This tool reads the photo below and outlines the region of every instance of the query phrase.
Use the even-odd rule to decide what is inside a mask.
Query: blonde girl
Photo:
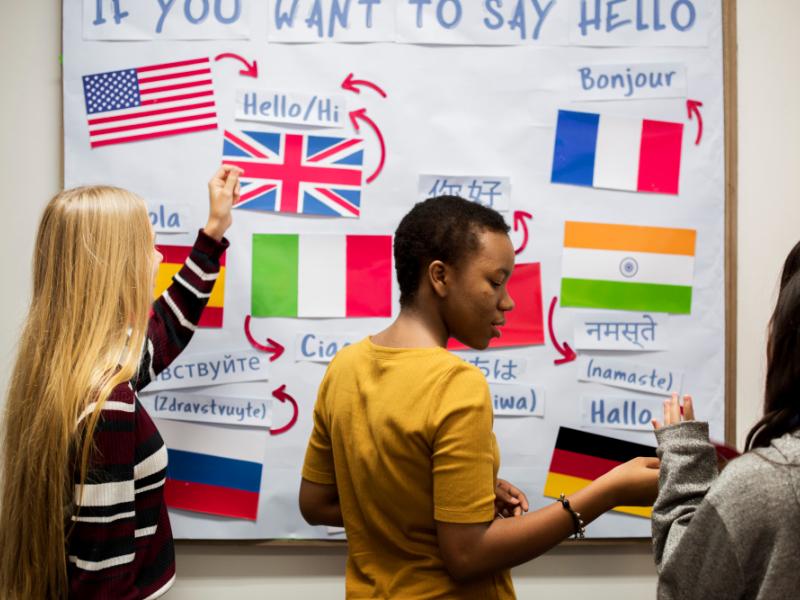
[[[199,232],[189,258],[165,293],[152,304],[155,274],[162,257],[154,247],[154,238],[144,200],[125,190],[103,185],[61,191],[46,207],[39,226],[33,261],[33,289],[30,309],[24,325],[6,401],[2,443],[2,492],[0,510],[0,598],[155,598],[166,592],[174,580],[175,565],[172,536],[163,495],[167,451],[154,425],[135,395],[178,355],[191,338],[219,270],[219,258],[228,245],[222,236],[231,223],[231,204],[238,192],[238,170],[223,166],[209,182],[210,211],[207,225]]]

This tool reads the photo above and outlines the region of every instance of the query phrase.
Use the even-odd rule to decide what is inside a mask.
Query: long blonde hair
[[[152,232],[144,200],[125,190],[102,185],[65,190],[48,203],[39,225],[33,261],[33,289],[31,305],[19,343],[18,354],[10,382],[3,426],[3,477],[0,510],[0,597],[5,598],[58,598],[67,596],[66,540],[75,506],[74,477],[84,484],[91,462],[93,434],[104,403],[116,385],[129,381],[136,373],[144,341],[153,287],[153,251]]]

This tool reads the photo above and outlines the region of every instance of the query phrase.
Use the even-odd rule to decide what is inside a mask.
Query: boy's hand
[[[234,203],[238,201],[240,192],[239,176],[244,172],[239,168],[229,165],[222,165],[208,183],[209,197],[209,212],[208,221],[204,229],[205,233],[220,242],[232,222],[231,210]]]

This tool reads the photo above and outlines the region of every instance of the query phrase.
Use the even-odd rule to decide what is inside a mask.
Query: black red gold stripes
[[[653,447],[565,427],[561,427],[558,434],[544,490],[544,496],[557,498],[562,493],[569,495],[581,489],[616,466],[638,456],[655,456],[655,448]],[[650,518],[651,507],[616,507],[617,511]]]

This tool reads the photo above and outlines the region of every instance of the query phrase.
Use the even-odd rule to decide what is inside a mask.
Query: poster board
[[[646,376],[654,369],[680,379],[680,390],[691,391],[716,440],[733,431],[733,404],[725,401],[733,380],[733,247],[730,160],[729,81],[723,87],[723,4],[711,0],[595,1],[348,1],[210,0],[128,3],[123,0],[64,0],[64,79],[65,185],[112,182],[147,198],[160,245],[188,246],[206,217],[205,181],[222,159],[289,147],[291,136],[325,155],[317,160],[361,171],[358,185],[342,182],[302,196],[305,215],[271,212],[278,200],[263,180],[248,181],[249,204],[236,208],[226,261],[221,327],[200,329],[161,394],[168,400],[142,396],[154,416],[201,401],[248,412],[249,425],[192,424],[211,439],[228,439],[230,432],[263,435],[263,463],[255,520],[176,509],[170,512],[176,538],[343,540],[341,531],[305,525],[295,502],[317,386],[331,354],[342,345],[384,328],[389,317],[330,317],[331,305],[311,306],[302,317],[254,315],[254,236],[289,234],[341,245],[346,236],[388,236],[411,205],[432,193],[457,192],[504,210],[520,264],[539,265],[541,313],[537,343],[463,355],[489,372],[496,411],[495,429],[502,455],[501,476],[524,488],[535,509],[552,501],[542,494],[561,426],[652,446],[652,433],[624,427],[658,406],[656,392],[612,387],[598,380],[607,369]],[[568,228],[587,223],[695,231],[696,244],[690,274],[691,299],[687,315],[641,309],[631,323],[649,324],[646,314],[670,331],[665,348],[613,350],[598,348],[585,339],[600,316],[635,315],[563,304],[564,279],[581,279],[587,264],[571,256],[580,276],[565,277],[565,238]],[[681,125],[678,174],[654,193],[638,190],[641,161],[618,161],[623,143],[644,120]],[[607,170],[592,170],[592,180],[579,182],[556,173],[560,117],[597,114],[597,123],[612,123],[606,160],[597,141],[594,147]],[[167,95],[205,93],[172,113],[125,115],[137,106],[89,107],[86,100],[103,79],[83,77],[110,73],[133,78],[155,101]],[[593,523],[588,534],[600,538],[649,537],[648,520],[612,512]],[[195,71],[184,93],[152,79],[171,76],[170,70]],[[590,423],[602,399],[606,423]],[[397,315],[398,289],[391,283],[391,315]],[[626,342],[619,326],[616,341],[604,335],[596,343]],[[581,335],[584,339],[573,361],[570,350]],[[220,385],[213,370],[226,373],[230,382]],[[605,366],[588,381],[598,360]],[[331,136],[347,147],[336,152]],[[618,422],[607,422],[614,407]]]

